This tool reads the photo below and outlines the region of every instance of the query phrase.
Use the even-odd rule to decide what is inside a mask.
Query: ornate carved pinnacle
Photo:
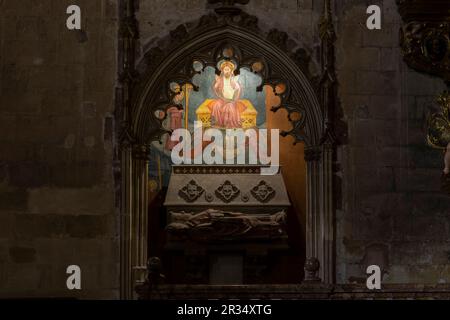
[[[319,24],[320,39],[325,40],[327,39],[332,42],[335,40],[335,34],[332,15],[330,0],[325,0],[324,3],[323,15]]]
[[[122,38],[129,39],[138,39],[139,37],[138,24],[137,19],[133,16],[128,16],[121,19],[121,23],[119,28],[119,32]]]

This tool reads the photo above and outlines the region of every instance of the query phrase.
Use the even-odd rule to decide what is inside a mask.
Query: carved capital
[[[150,147],[149,145],[141,144],[136,144],[132,146],[132,153],[133,159],[140,160],[147,160],[147,162],[150,158]]]
[[[124,150],[132,148],[134,143],[135,143],[135,138],[131,132],[131,131],[127,122],[123,122],[119,131],[119,140],[120,150]]]
[[[309,147],[305,149],[304,155],[305,161],[309,162],[312,161],[319,161],[322,155],[322,148],[319,146],[315,146],[313,147]]]

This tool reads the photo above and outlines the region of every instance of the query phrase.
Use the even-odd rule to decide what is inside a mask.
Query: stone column
[[[130,229],[131,234],[130,238],[132,245],[131,255],[133,280],[133,287],[144,282],[146,277],[148,229],[148,174],[149,148],[147,145],[134,145],[132,151],[132,167],[133,183],[131,192],[132,198]]]
[[[125,300],[134,298],[134,288],[136,284],[140,284],[145,281],[147,258],[147,243],[148,225],[147,221],[148,209],[148,172],[149,150],[148,146],[138,144],[130,146],[122,150],[122,187],[124,191],[122,200],[123,208],[121,215],[121,254],[121,276],[122,296]]]
[[[130,249],[132,248],[130,236],[131,236],[130,227],[131,215],[133,202],[132,199],[132,155],[131,148],[124,148],[122,151],[121,171],[122,169],[122,198],[121,203],[122,205],[120,217],[120,234],[121,238],[120,245],[120,272],[121,294],[121,299],[129,299],[133,296],[132,283],[132,274],[131,270],[132,262]]]
[[[334,234],[333,207],[332,162],[333,151],[332,146],[328,144],[318,146],[308,147],[305,150],[305,159],[307,163],[307,204],[306,227],[306,253],[307,261],[313,258],[318,258],[320,265],[319,276],[324,283],[334,283]]]
[[[121,290],[120,295],[122,299],[131,299],[134,293],[133,266],[141,264],[140,259],[137,263],[136,255],[133,251],[135,239],[134,226],[138,210],[136,210],[136,194],[140,194],[139,188],[136,184],[135,176],[142,175],[146,167],[142,160],[134,156],[136,155],[133,144],[136,140],[132,131],[130,121],[131,99],[131,93],[136,81],[135,60],[135,49],[138,38],[138,33],[137,22],[135,15],[134,0],[119,0],[120,18],[120,27],[118,33],[119,38],[118,41],[119,52],[118,57],[118,69],[119,81],[116,96],[117,100],[116,121],[118,125],[118,134],[120,143],[121,171],[121,182],[120,186],[122,193],[120,219],[120,255],[121,259],[120,266],[120,286]]]

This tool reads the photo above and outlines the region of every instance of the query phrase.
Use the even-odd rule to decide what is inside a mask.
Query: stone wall
[[[69,297],[118,298],[118,246],[112,169],[114,92],[116,77],[117,1],[109,0],[32,0],[0,1],[0,161],[0,297]],[[82,32],[66,30],[66,7],[77,3],[82,9]],[[66,287],[66,267],[72,264],[80,265],[82,272],[82,291],[69,291]]]
[[[267,31],[274,28],[287,32],[292,40],[305,49],[309,49],[309,53],[314,54],[318,46],[318,20],[322,11],[322,5],[318,1],[310,0],[251,0],[249,4],[241,7],[247,13],[258,17],[259,25],[262,30]],[[200,17],[211,12],[213,7],[207,3],[207,0],[141,0],[139,3],[137,16],[139,23],[141,47],[142,52],[156,44],[159,39],[163,38],[168,35],[170,31],[174,29],[181,24],[197,23]]]
[[[426,116],[434,107],[434,100],[445,88],[442,80],[412,71],[402,60],[399,44],[399,31],[401,20],[394,0],[374,1],[338,1],[337,12],[337,62],[340,100],[349,129],[349,144],[341,148],[339,154],[342,164],[343,188],[344,192],[342,206],[337,215],[337,280],[341,283],[366,281],[365,268],[371,264],[378,264],[384,269],[384,283],[445,283],[450,281],[449,255],[450,197],[440,193],[440,179],[443,167],[443,157],[441,152],[430,148],[426,145]],[[366,8],[370,4],[378,4],[382,9],[382,30],[369,31],[365,26]]]
[[[117,209],[115,205],[112,165],[114,92],[116,84],[117,26],[117,0],[26,0],[16,1],[0,0],[0,127],[3,133],[0,138],[0,297],[66,296],[105,298],[118,298],[119,273]],[[349,132],[349,142],[338,150],[343,190],[337,213],[337,281],[341,283],[362,282],[365,278],[365,266],[376,263],[384,267],[384,282],[423,283],[449,282],[450,277],[448,235],[450,231],[450,199],[439,192],[442,158],[440,152],[428,148],[425,142],[425,117],[433,107],[434,97],[445,88],[441,80],[412,71],[402,61],[398,41],[399,18],[394,0],[336,0],[335,4],[337,36],[337,61],[340,101]],[[322,8],[321,0],[252,0],[245,10],[258,17],[263,30],[275,28],[288,32],[289,36],[316,58],[319,44],[317,27]],[[210,9],[205,0],[141,0],[138,10],[142,53],[180,24],[195,21]],[[67,5],[76,3],[82,7],[84,32],[68,31],[65,27]],[[382,31],[370,31],[365,28],[366,9],[369,4],[379,4],[383,10]],[[82,269],[82,290],[78,292],[66,290],[66,266],[77,263]]]

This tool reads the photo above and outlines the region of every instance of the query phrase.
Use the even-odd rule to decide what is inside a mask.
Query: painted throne
[[[246,108],[241,114],[242,124],[242,128],[245,129],[252,128],[256,127],[256,119],[258,113],[253,105],[250,100],[243,99],[238,102],[243,103]],[[211,127],[211,111],[209,107],[208,107],[214,99],[207,99],[196,109],[197,120],[202,122],[203,127],[207,128]]]

